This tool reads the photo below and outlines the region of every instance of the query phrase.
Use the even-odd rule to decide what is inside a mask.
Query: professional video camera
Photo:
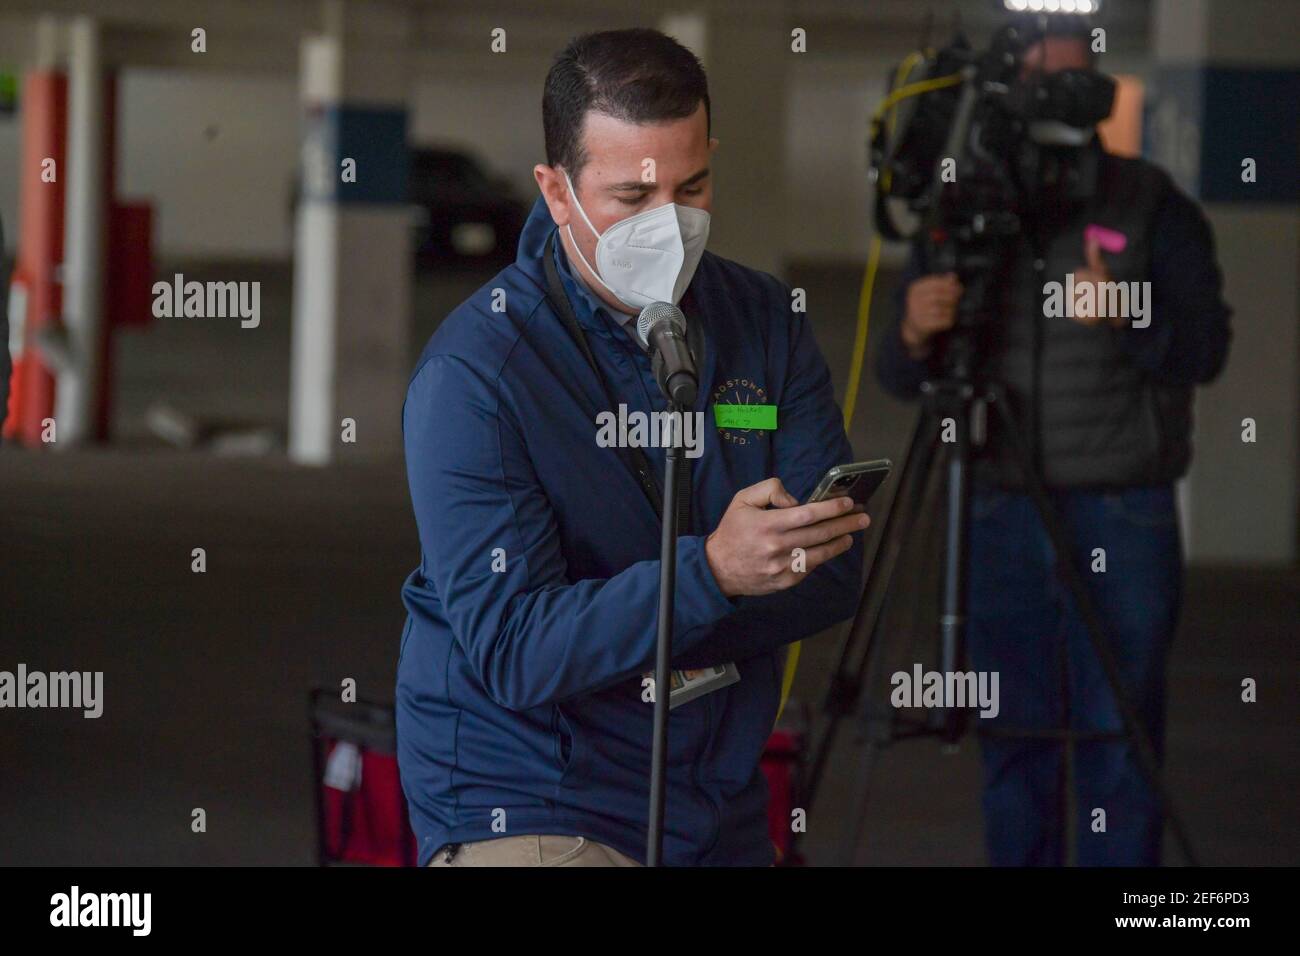
[[[1115,81],[1092,69],[1072,69],[1048,73],[1023,70],[1023,52],[1043,37],[1061,32],[1086,33],[1090,22],[1085,18],[1016,13],[995,35],[987,51],[975,51],[961,33],[938,53],[914,52],[893,71],[889,92],[872,119],[871,175],[876,187],[875,225],[886,239],[909,239],[921,234],[927,243],[927,257],[934,271],[956,271],[968,290],[958,314],[958,327],[975,325],[989,315],[985,286],[1004,256],[1006,241],[1021,232],[1023,212],[1048,188],[1069,199],[1085,199],[1095,186],[1094,155],[1080,148],[1091,139],[1094,126],[1110,114],[1115,96]],[[1005,0],[1009,10],[1025,9],[1029,3]]]
[[[1042,482],[1003,384],[978,375],[978,327],[998,314],[994,291],[1013,242],[1025,234],[1035,246],[1044,210],[1091,197],[1097,185],[1098,150],[1090,148],[1096,125],[1111,114],[1115,82],[1092,69],[1026,70],[1025,54],[1038,40],[1055,35],[1091,35],[1090,15],[1101,0],[1000,0],[1011,16],[984,52],[976,52],[960,34],[943,50],[911,53],[893,72],[888,93],[873,116],[870,148],[877,231],[868,259],[847,406],[851,414],[881,238],[923,240],[927,272],[957,272],[963,287],[955,327],[946,333],[940,370],[920,385],[923,405],[878,538],[861,598],[826,692],[805,799],[813,806],[843,719],[859,710],[861,757],[855,777],[853,803],[841,844],[844,864],[850,864],[864,824],[869,783],[878,752],[893,741],[929,734],[953,745],[965,731],[966,710],[935,708],[920,720],[907,718],[877,694],[883,673],[884,612],[904,541],[911,540],[929,490],[942,484],[945,518],[938,615],[938,670],[954,674],[963,660],[972,453],[982,439],[985,418],[994,415],[1017,460],[1028,492],[1057,555],[1079,554]],[[1079,568],[1066,558],[1058,569],[1086,624],[1087,635],[1121,711],[1125,735],[1163,805],[1187,860],[1195,859],[1187,834],[1169,799],[1150,741],[1123,690],[1118,664]],[[1003,731],[1008,735],[1040,736],[1035,731]],[[1073,730],[1051,732],[1073,741]]]

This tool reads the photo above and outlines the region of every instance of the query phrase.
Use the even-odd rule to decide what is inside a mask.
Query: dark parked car
[[[504,264],[513,261],[528,209],[507,182],[490,176],[472,156],[458,151],[419,148],[412,150],[408,187],[415,218],[417,264],[422,267],[473,262]]]
[[[505,179],[491,176],[471,154],[448,149],[416,148],[409,150],[408,195],[412,209],[416,263],[419,269],[475,264],[503,266],[514,260],[528,208]],[[290,220],[295,216],[299,193],[298,180],[291,186]]]

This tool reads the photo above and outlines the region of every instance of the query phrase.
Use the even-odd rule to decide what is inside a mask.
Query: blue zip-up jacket
[[[608,405],[592,370],[545,297],[544,244],[557,227],[539,198],[522,233],[517,259],[450,314],[425,347],[409,386],[402,416],[407,469],[422,558],[402,589],[408,618],[401,642],[397,682],[398,758],[422,866],[442,844],[528,834],[584,835],[644,862],[653,705],[643,700],[641,675],[653,669],[661,529],[654,509],[619,451],[598,445],[596,415]],[[790,290],[774,278],[706,252],[682,304],[687,317],[705,330],[697,410],[706,412],[703,454],[692,462],[692,525],[679,540],[673,665],[738,664],[740,681],[675,708],[670,714],[664,861],[671,865],[771,863],[760,756],[776,715],[785,645],[848,619],[855,607],[862,569],[862,541],[790,590],[761,597],[726,598],[712,576],[703,545],[738,490],[775,475],[802,501],[829,467],[853,460],[827,369],[805,314],[793,311]],[[608,314],[584,303],[566,269],[562,281],[617,404],[647,413],[667,408],[646,356]],[[766,432],[717,429],[711,407],[715,402],[777,405],[778,428]],[[663,450],[644,450],[661,481]]]

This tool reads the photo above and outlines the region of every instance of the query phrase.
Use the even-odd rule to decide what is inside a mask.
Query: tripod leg
[[[948,458],[946,492],[947,498],[942,600],[940,622],[940,672],[947,674],[959,671],[963,637],[966,624],[966,595],[969,511],[970,410],[963,405],[949,409],[956,424],[956,447]],[[944,709],[936,713],[946,743],[954,744],[965,728],[965,711]]]
[[[970,408],[969,399],[973,393],[967,385],[955,393],[941,392],[935,396],[931,411],[936,429],[950,416],[955,425],[955,441],[947,451],[945,464],[946,510],[945,547],[939,629],[940,668],[949,674],[958,668],[965,621],[966,598],[965,594],[969,488],[968,484]],[[877,755],[893,739],[892,724],[873,714],[869,698],[863,708],[863,725],[866,731],[864,751],[861,757],[840,852],[842,865],[852,865],[864,832],[870,790],[869,786]],[[871,676],[878,661],[876,634],[882,602],[871,621],[870,642],[864,653],[858,685],[874,686]],[[935,714],[945,743],[953,743],[960,737],[965,724],[963,712],[945,709]],[[924,491],[927,476],[923,473],[911,501],[906,527],[912,528]],[[932,460],[937,443],[933,438],[930,446]]]
[[[1082,617],[1092,646],[1116,701],[1128,739],[1133,746],[1140,767],[1149,784],[1156,793],[1182,852],[1190,865],[1199,865],[1188,834],[1167,790],[1149,738],[1124,688],[1121,672],[1112,648],[1106,636],[1104,625],[1075,561],[1070,539],[1054,508],[1040,479],[1030,464],[1014,415],[999,390],[990,390],[990,403],[995,407],[1021,466],[1027,488],[1051,541],[1068,588]]]
[[[813,749],[814,757],[808,778],[807,804],[814,806],[841,720],[854,709],[876,640],[880,614],[904,538],[913,525],[926,483],[935,449],[935,424],[928,409],[922,409],[914,429],[894,497],[886,517],[853,621],[842,643],[837,664],[824,698],[823,711],[828,717]],[[856,666],[851,666],[852,653],[865,636],[866,641]]]
[[[1061,839],[1064,845],[1060,847],[1061,857],[1068,868],[1078,866],[1077,848],[1078,844],[1077,809],[1075,797],[1076,787],[1076,744],[1071,729],[1073,725],[1073,716],[1071,695],[1068,641],[1062,639],[1058,656],[1059,691],[1063,702],[1061,726],[1065,732],[1062,739],[1060,772],[1058,781],[1062,827]]]
[[[870,780],[874,770],[877,754],[888,742],[889,729],[873,730],[870,726],[859,762],[850,803],[850,813],[844,828],[844,837],[839,848],[838,866],[854,866],[856,852],[862,841],[866,820]]]

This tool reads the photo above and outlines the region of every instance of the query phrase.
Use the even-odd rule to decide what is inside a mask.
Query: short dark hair
[[[691,51],[669,36],[652,29],[636,28],[584,34],[573,39],[557,56],[547,76],[543,99],[543,121],[547,164],[563,166],[575,181],[586,159],[580,138],[587,113],[593,111],[638,124],[690,117],[703,102],[707,121],[711,123],[707,80],[701,63]]]

